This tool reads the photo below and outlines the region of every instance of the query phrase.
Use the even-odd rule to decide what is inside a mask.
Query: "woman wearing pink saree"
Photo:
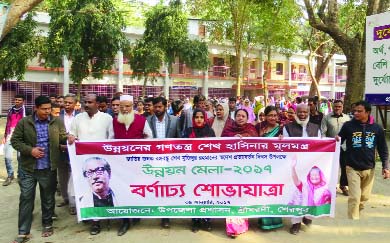
[[[293,195],[293,200],[289,203],[293,205],[312,206],[318,206],[331,203],[331,193],[328,188],[326,180],[324,175],[320,168],[314,165],[310,170],[306,178],[305,182],[301,181],[298,177],[296,170],[297,158],[295,154],[292,159],[292,178],[294,183],[297,188],[297,192]],[[308,226],[312,224],[312,218],[308,216],[304,217],[291,218],[293,224],[290,229],[290,233],[295,235],[295,234],[299,233],[301,222]]]

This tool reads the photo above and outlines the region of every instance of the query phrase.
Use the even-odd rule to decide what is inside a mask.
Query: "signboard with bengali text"
[[[378,15],[367,16],[366,25],[366,81],[365,96],[366,100],[375,105],[390,105],[390,12],[376,14]]]
[[[308,215],[316,217],[327,216],[334,216],[335,198],[338,170],[339,147],[334,139],[301,139],[285,138],[281,140],[274,138],[209,138],[205,139],[195,139],[111,140],[96,142],[79,142],[69,147],[73,179],[79,220],[113,218],[186,218],[203,217],[214,218],[237,217],[290,217]],[[111,195],[105,198],[101,197],[103,189]],[[292,171],[296,171],[297,179],[300,183],[296,184]],[[106,206],[107,201],[112,205]]]

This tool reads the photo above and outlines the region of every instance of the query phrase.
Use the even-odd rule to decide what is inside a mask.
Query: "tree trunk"
[[[264,106],[266,107],[268,104],[268,89],[267,84],[268,80],[268,76],[271,76],[271,53],[271,48],[269,45],[267,48],[267,59],[263,76],[262,81],[263,79],[263,87],[264,93],[263,91],[264,99]]]
[[[361,50],[359,45],[350,45],[350,50],[348,54],[346,54],[348,68],[347,71],[347,78],[348,82],[346,84],[344,101],[345,101],[344,107],[345,111],[349,111],[352,104],[362,99],[364,95],[365,89],[365,61],[364,56],[365,52]]]
[[[79,82],[77,85],[77,97],[79,101],[81,101],[81,97],[82,99],[81,94],[82,86],[82,82]]]
[[[39,4],[39,3],[43,1],[44,0],[15,0],[11,5],[2,33],[0,33],[0,42],[12,29],[12,28],[16,26],[22,16],[29,11]]]
[[[236,53],[236,60],[237,66],[236,64],[237,70],[236,69],[237,74],[236,81],[237,85],[237,89],[236,96],[241,96],[242,91],[241,90],[242,79],[243,73],[242,75],[243,66],[242,49],[240,46],[239,51],[237,48]]]
[[[148,77],[146,75],[144,78],[144,81],[142,89],[142,97],[145,97],[146,93],[146,89]]]

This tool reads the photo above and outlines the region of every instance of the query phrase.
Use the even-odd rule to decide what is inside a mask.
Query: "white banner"
[[[366,94],[366,100],[373,104],[382,105],[390,105],[390,12],[389,12],[368,16],[367,15],[366,26],[366,86],[365,90]]]
[[[322,216],[334,216],[335,194],[338,172],[339,147],[333,139],[298,139],[286,138],[282,140],[271,138],[212,138],[214,139],[114,140],[98,142],[79,142],[69,148],[79,220],[108,218],[179,217],[198,217],[221,218],[225,217],[294,216],[311,215],[315,217]]]

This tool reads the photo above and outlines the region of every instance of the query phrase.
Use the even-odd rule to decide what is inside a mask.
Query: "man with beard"
[[[85,111],[77,115],[74,119],[71,125],[70,131],[68,137],[68,144],[71,145],[77,140],[83,141],[87,140],[92,141],[98,141],[108,139],[113,139],[114,137],[112,117],[108,114],[98,110],[97,94],[88,94],[85,98]],[[92,223],[90,231],[90,235],[96,235],[100,233],[100,225],[99,221],[95,220]]]
[[[120,103],[118,117],[113,119],[114,137],[116,139],[141,139],[145,138],[148,139],[153,138],[153,135],[149,125],[146,120],[142,115],[136,114],[133,108],[133,96],[127,95],[122,95],[120,98]],[[128,218],[124,218],[121,226],[118,231],[117,235],[120,236],[124,235],[130,227],[130,223]],[[133,219],[133,223],[138,223],[140,219]]]
[[[180,127],[178,119],[179,118],[172,115],[168,115],[167,110],[167,100],[163,97],[156,97],[153,101],[154,115],[147,117],[147,121],[152,131],[153,138],[163,139],[164,138],[181,138]],[[162,218],[161,224],[163,228],[169,228],[170,226],[168,218]]]
[[[309,122],[310,117],[309,116],[310,109],[305,103],[301,103],[296,106],[296,112],[295,121],[289,123],[284,126],[283,131],[283,137],[321,137],[320,125]],[[292,227],[290,229],[290,233],[296,235],[299,231],[301,226],[301,222],[308,226],[312,225],[312,221],[311,217],[298,217],[294,218],[291,218],[292,223]]]

